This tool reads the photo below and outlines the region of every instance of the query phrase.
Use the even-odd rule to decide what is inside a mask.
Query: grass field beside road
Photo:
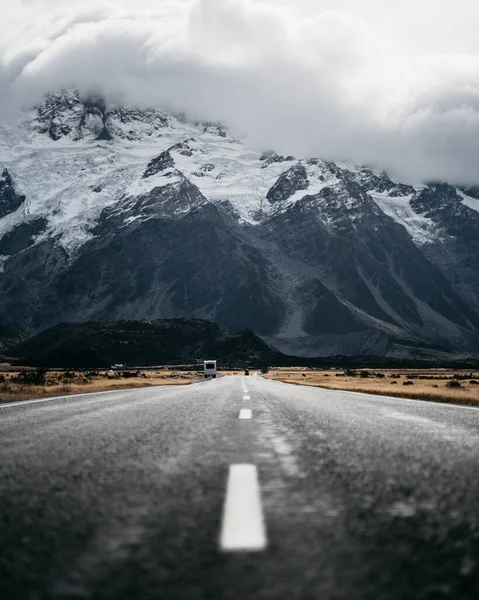
[[[299,368],[272,368],[265,377],[273,380],[334,390],[344,390],[372,394],[479,406],[479,372],[444,370],[440,369],[414,370],[387,370],[359,369],[354,371],[346,370],[316,370]],[[5,366],[0,369],[0,403],[4,403],[49,397],[167,385],[187,385],[196,380],[203,380],[203,373],[195,371],[166,370],[98,371],[49,371],[43,372],[33,369],[13,370]],[[244,369],[219,371],[217,376],[244,375]],[[260,374],[260,369],[251,369],[251,377],[256,372]]]
[[[43,373],[38,370],[30,369],[17,372],[6,369],[0,373],[0,403],[6,403],[10,402],[48,397],[107,391],[169,385],[186,385],[197,379],[200,374],[193,372],[171,371],[160,370],[156,371],[133,371],[129,372],[117,371],[113,372],[105,371],[50,371]]]
[[[363,369],[353,371],[345,370],[313,370],[297,368],[271,369],[266,377],[275,380],[294,384],[321,387],[326,389],[351,391],[370,394],[462,404],[475,405],[479,406],[479,373],[470,371],[433,369],[417,370],[385,370]]]

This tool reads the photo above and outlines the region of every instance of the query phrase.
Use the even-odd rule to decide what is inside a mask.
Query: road
[[[4,600],[84,599],[167,600],[295,600],[468,599],[479,598],[479,410],[288,385],[255,377],[225,377],[184,387],[160,387],[0,407],[0,597]]]

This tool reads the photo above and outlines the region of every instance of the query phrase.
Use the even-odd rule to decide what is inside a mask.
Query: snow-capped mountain
[[[60,322],[106,319],[146,319],[178,316],[209,317],[234,330],[249,328],[271,340],[281,350],[305,355],[352,354],[410,355],[416,348],[474,350],[479,348],[479,197],[477,188],[461,189],[441,183],[415,187],[399,183],[368,168],[251,150],[219,124],[189,122],[181,116],[107,105],[99,98],[81,99],[74,90],[49,95],[43,104],[15,124],[0,123],[0,322],[15,322],[35,332]]]

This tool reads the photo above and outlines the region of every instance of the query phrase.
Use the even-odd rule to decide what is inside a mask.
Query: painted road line
[[[250,400],[250,396],[248,395],[244,395],[243,398],[243,400]]]
[[[241,409],[239,416],[239,419],[246,420],[248,420],[252,418],[252,410],[250,409]]]
[[[265,549],[267,544],[256,465],[247,464],[230,465],[227,487],[223,516],[222,528],[220,538],[220,548],[225,551],[259,551]]]

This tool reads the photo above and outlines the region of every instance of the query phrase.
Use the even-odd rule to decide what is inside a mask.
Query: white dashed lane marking
[[[243,398],[243,400],[250,400],[250,396],[248,395],[244,395]]]
[[[247,464],[230,465],[220,540],[220,548],[224,551],[260,551],[265,549],[267,544],[257,469],[255,465]]]
[[[241,409],[239,416],[239,419],[246,420],[251,419],[252,417],[252,410],[250,409]]]

